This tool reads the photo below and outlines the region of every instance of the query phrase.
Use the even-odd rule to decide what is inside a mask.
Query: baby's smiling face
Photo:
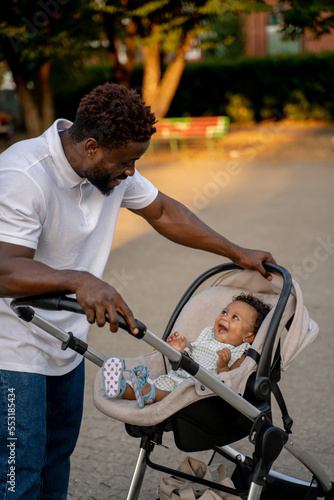
[[[214,328],[214,333],[215,339],[219,342],[230,344],[234,346],[238,346],[244,342],[252,342],[254,338],[255,334],[253,333],[257,316],[257,312],[253,307],[246,303],[241,301],[236,301],[231,303],[225,308],[224,308],[215,321]]]

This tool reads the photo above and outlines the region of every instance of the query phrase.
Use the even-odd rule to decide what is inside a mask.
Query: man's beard
[[[115,186],[109,187],[109,184],[111,180],[111,176],[103,170],[104,163],[102,159],[101,162],[94,167],[94,171],[85,171],[84,174],[87,180],[93,185],[105,196],[109,196],[113,191]]]

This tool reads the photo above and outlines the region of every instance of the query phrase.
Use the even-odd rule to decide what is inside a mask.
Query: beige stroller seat
[[[179,331],[192,343],[205,327],[213,324],[214,319],[225,305],[231,301],[233,297],[243,292],[250,292],[272,306],[276,305],[282,289],[282,277],[274,274],[272,282],[267,281],[256,272],[245,270],[234,270],[224,274],[211,286],[199,292],[186,303],[173,326],[173,331]],[[210,389],[206,388],[195,378],[189,378],[179,386],[164,399],[158,403],[140,409],[136,402],[119,399],[109,399],[104,393],[101,369],[96,376],[94,388],[94,402],[97,408],[108,416],[128,424],[143,426],[149,426],[156,425],[185,407],[195,402],[215,395]],[[309,343],[313,341],[318,331],[317,325],[310,319],[307,311],[303,305],[301,289],[294,280],[291,293],[283,313],[275,340],[275,344],[272,351],[275,353],[281,336],[288,322],[293,318],[281,350],[281,369],[285,370],[294,357]],[[222,373],[216,376],[237,393],[244,394],[249,377],[257,370],[257,363],[252,357],[248,356],[240,367],[232,371]],[[170,370],[171,364],[160,352],[156,351],[151,354],[134,358],[126,358],[126,367],[130,369],[139,364],[147,365],[150,377],[154,379]],[[252,345],[252,350],[261,354],[269,325],[275,310],[274,306],[261,326]]]

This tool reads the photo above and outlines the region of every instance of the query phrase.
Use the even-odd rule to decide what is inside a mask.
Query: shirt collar
[[[46,139],[48,143],[51,155],[56,166],[58,171],[63,179],[69,186],[69,187],[73,188],[81,184],[85,180],[77,174],[74,170],[70,164],[67,159],[64,151],[62,145],[59,133],[61,131],[69,129],[72,126],[72,122],[64,119],[57,119],[53,124],[46,132]]]

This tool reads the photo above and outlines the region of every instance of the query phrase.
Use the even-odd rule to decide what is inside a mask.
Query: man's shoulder
[[[50,153],[46,139],[44,135],[30,139],[26,139],[13,144],[0,155],[0,165],[5,168],[6,166],[9,168],[23,170],[27,170],[49,156]]]
[[[43,133],[38,137],[24,139],[15,143],[5,150],[0,156],[0,165],[9,165],[9,160],[12,168],[23,170],[27,170],[51,158],[53,150],[59,148],[61,143],[58,134],[59,130],[65,130],[71,126],[72,122],[64,119],[58,119]]]

